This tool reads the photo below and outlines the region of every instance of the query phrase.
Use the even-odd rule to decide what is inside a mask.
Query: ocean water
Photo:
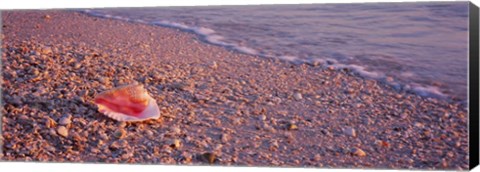
[[[423,96],[466,101],[467,97],[468,35],[468,2],[426,2],[422,3],[381,3],[335,4],[264,5],[252,6],[227,6],[128,8],[90,9],[84,11],[91,15],[175,28],[185,31],[196,33],[204,42],[225,47],[243,53],[286,60],[296,63],[318,63],[322,66],[333,66],[339,68],[349,68],[365,77],[381,80],[398,89],[414,92]]]

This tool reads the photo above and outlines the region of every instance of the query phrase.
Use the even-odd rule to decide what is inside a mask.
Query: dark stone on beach
[[[126,131],[123,129],[118,129],[118,130],[114,132],[114,137],[120,139],[125,137],[126,135]]]
[[[175,139],[173,140],[172,140],[170,144],[169,143],[170,147],[171,147],[175,149],[179,148],[181,145],[181,141],[179,139]]]
[[[12,105],[17,106],[17,107],[22,105],[23,103],[21,100],[21,98],[17,96],[14,96],[11,100]]]
[[[211,152],[206,152],[208,153],[204,153],[197,156],[197,157],[199,161],[211,164],[216,163],[214,162],[218,161],[217,156],[216,154]]]
[[[293,123],[289,123],[288,125],[287,123],[287,129],[290,130],[297,130],[298,128],[298,126],[297,125]]]
[[[326,135],[328,137],[333,137],[333,134],[327,130],[326,129],[322,129],[320,130],[322,134]]]

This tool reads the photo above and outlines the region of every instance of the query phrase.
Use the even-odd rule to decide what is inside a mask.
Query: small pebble
[[[229,135],[227,134],[222,134],[221,137],[221,141],[225,143],[228,142],[229,138]]]
[[[129,152],[131,153],[126,153],[121,156],[122,159],[127,159],[133,156],[133,152]]]
[[[172,148],[179,148],[181,145],[181,141],[178,139],[174,139],[171,145]]]
[[[200,159],[209,163],[209,164],[213,164],[215,162],[216,158],[216,154],[215,153],[211,153],[210,152],[202,154]]]
[[[56,130],[53,128],[52,127],[49,131],[49,134],[53,136],[56,136],[57,134]]]
[[[271,147],[275,148],[279,148],[279,146],[278,141],[275,140],[271,142],[270,145]]]
[[[387,77],[386,76],[385,81],[390,83],[394,81],[393,77]]]
[[[56,127],[57,122],[56,124],[55,120],[52,119],[48,117],[45,125],[46,125],[47,128],[51,128]]]
[[[186,152],[182,152],[181,156],[184,162],[191,162],[192,158],[192,155],[190,153]]]
[[[355,129],[354,129],[350,127],[346,127],[346,129],[345,127],[343,131],[344,133],[345,134],[349,136],[356,137],[356,133]]]
[[[449,165],[446,159],[444,158],[442,158],[441,164],[443,168],[448,168]]]
[[[278,97],[274,97],[273,99],[272,97],[272,102],[276,104],[278,104],[282,102],[282,99]]]
[[[295,100],[297,100],[297,101],[302,99],[303,98],[301,93],[297,93],[299,92],[296,93],[293,95]]]
[[[382,140],[377,140],[376,143],[378,146],[384,147],[388,147],[391,145],[387,142]]]
[[[366,156],[366,153],[362,150],[358,148],[353,148],[352,150],[352,154],[356,156],[362,157]]]
[[[114,150],[120,149],[121,147],[121,143],[118,141],[116,141],[114,142],[108,147]]]
[[[82,65],[78,63],[74,65],[74,69],[79,69],[81,66]]]
[[[222,151],[220,150],[224,147],[223,146],[222,144],[217,144],[214,149],[216,151]]]
[[[106,84],[107,82],[107,78],[105,77],[101,77],[97,79],[99,80],[98,81],[102,84]]]
[[[124,138],[126,135],[126,131],[124,129],[120,129],[116,131],[115,130],[114,137],[115,137],[119,139]]]
[[[417,121],[414,125],[414,126],[419,128],[423,128],[424,126],[422,123],[418,122]]]
[[[57,133],[62,136],[64,137],[68,137],[68,130],[65,128],[67,127],[61,126],[57,128]]]
[[[354,93],[355,91],[356,90],[352,88],[348,88],[345,92],[345,93],[350,94]]]
[[[262,121],[266,120],[266,116],[265,115],[261,115],[260,114],[259,119]]]
[[[31,73],[35,76],[38,76],[40,72],[38,71],[40,70],[35,69],[31,71],[33,72]]]
[[[41,52],[44,54],[48,54],[52,53],[52,49],[49,47],[45,47],[41,49],[43,50]]]
[[[153,132],[149,130],[147,130],[144,132],[148,135],[146,136],[153,136]]]
[[[297,130],[298,128],[298,126],[297,125],[293,123],[289,123],[287,126],[287,129],[290,130]]]
[[[24,114],[20,115],[20,117],[18,117],[18,121],[22,123],[23,124],[29,124],[31,122],[30,118],[26,115],[22,115]]]
[[[180,128],[176,127],[172,127],[171,130],[173,134],[180,134],[181,130]]]
[[[71,122],[71,116],[64,116],[66,117],[62,117],[58,123],[58,124],[63,125],[69,125]]]
[[[213,70],[214,69],[217,69],[218,68],[218,64],[214,61],[212,65]]]
[[[11,101],[11,103],[15,106],[19,106],[23,104],[23,102],[22,102],[20,97],[16,96],[15,95]]]
[[[320,132],[325,135],[329,137],[332,137],[333,136],[332,133],[325,129],[321,129]]]

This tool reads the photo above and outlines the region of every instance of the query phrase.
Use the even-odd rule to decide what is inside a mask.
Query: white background
[[[222,1],[208,0],[175,0],[171,1],[153,0],[91,0],[65,1],[53,0],[0,0],[0,9],[48,9],[59,8],[63,9],[68,8],[83,8],[106,7],[135,7],[158,6],[183,6],[206,5],[240,5],[271,4],[326,3],[384,2],[420,2],[413,0],[323,0],[234,0],[226,0]],[[220,167],[198,166],[182,166],[148,165],[123,165],[101,164],[60,163],[35,163],[13,162],[0,162],[0,172],[5,172],[32,171],[39,172],[43,171],[54,172],[73,172],[77,171],[82,172],[86,171],[95,172],[115,171],[116,172],[131,172],[136,171],[140,172],[153,171],[159,172],[164,171],[168,172],[187,171],[206,171],[210,172],[217,171],[238,171],[261,172],[265,171],[270,172],[292,172],[301,171],[306,172],[329,171],[339,171],[346,172],[353,169],[324,169],[302,168],[276,168],[254,167]],[[358,169],[353,171],[397,171],[399,170],[362,170]],[[480,7],[480,0],[472,0],[473,3]],[[480,167],[478,167],[473,171],[480,171]],[[446,1],[444,0],[434,0],[437,1]]]

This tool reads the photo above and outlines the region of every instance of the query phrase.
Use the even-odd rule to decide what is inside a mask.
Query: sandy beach
[[[440,100],[424,98],[411,93],[399,92],[380,82],[363,78],[347,70],[335,70],[317,65],[296,65],[278,60],[246,55],[220,47],[204,43],[193,34],[173,29],[88,16],[78,11],[2,11],[2,94],[3,98],[2,121],[2,161],[80,162],[167,164],[242,166],[267,166],[341,168],[447,169],[467,170],[469,160],[467,112],[461,105]],[[157,120],[138,122],[118,122],[99,113],[92,100],[99,92],[134,82],[141,82],[157,102],[161,110],[161,117]]]

